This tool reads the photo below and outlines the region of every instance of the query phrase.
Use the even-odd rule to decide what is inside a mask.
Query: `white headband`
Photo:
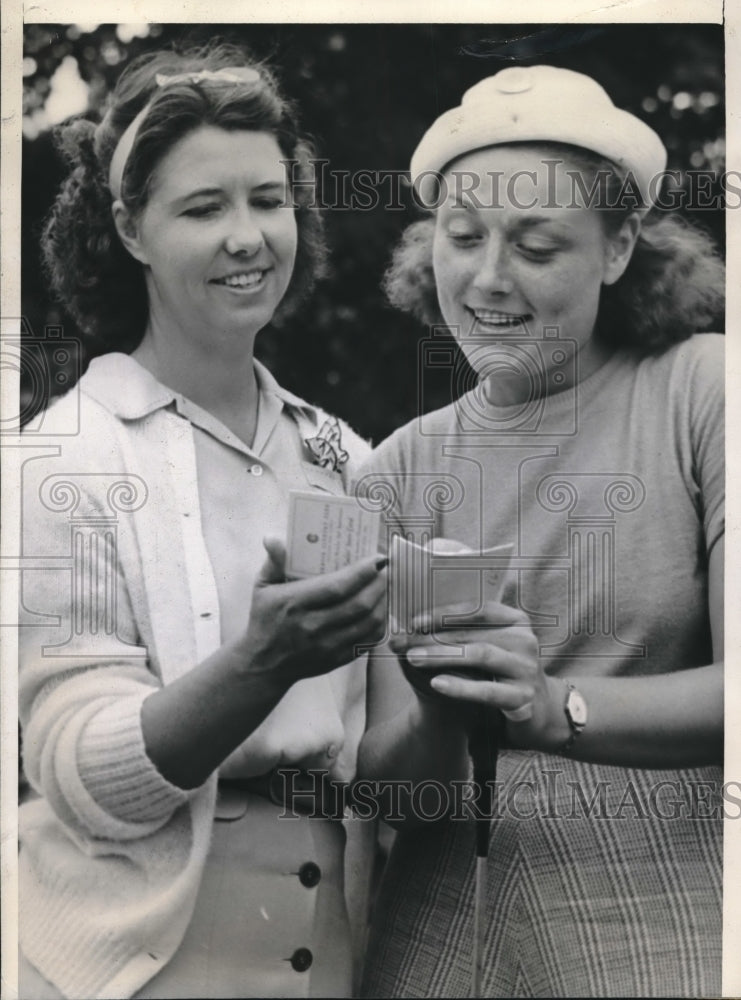
[[[548,141],[569,144],[596,152],[635,177],[646,207],[658,196],[659,182],[651,184],[652,178],[660,177],[666,167],[667,155],[659,136],[646,124],[630,113],[617,108],[602,87],[590,77],[567,69],[539,65],[528,67],[510,67],[477,83],[464,94],[461,105],[442,114],[426,132],[412,157],[411,178],[419,194],[428,173],[440,174],[454,159],[474,150],[494,145],[526,141]]]
[[[213,71],[205,70],[198,72],[170,75],[156,74],[155,81],[159,89],[182,83],[198,84],[203,82],[220,83],[243,83],[256,82],[261,79],[260,74],[256,69],[249,67],[230,67]],[[112,157],[109,169],[109,186],[114,200],[120,199],[123,173],[139,129],[150,109],[154,100],[154,95],[150,100],[131,122],[121,136]]]

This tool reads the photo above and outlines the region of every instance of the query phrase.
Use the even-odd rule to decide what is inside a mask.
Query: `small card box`
[[[365,510],[354,497],[341,497],[317,492],[289,491],[286,575],[288,579],[299,579],[334,571],[373,555],[378,551],[380,516],[377,512]]]

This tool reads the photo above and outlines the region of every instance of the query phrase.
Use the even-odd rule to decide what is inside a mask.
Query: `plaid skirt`
[[[714,767],[686,770],[638,770],[587,764],[540,754],[507,751],[500,754],[489,854],[486,908],[487,922],[482,996],[490,997],[720,997],[722,925],[722,770]],[[475,871],[473,821],[461,817],[398,832],[374,908],[362,993],[366,997],[457,997],[470,995]]]

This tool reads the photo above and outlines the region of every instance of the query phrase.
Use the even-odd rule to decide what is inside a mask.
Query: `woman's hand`
[[[262,723],[294,682],[327,672],[355,658],[359,646],[375,643],[384,633],[386,613],[386,560],[368,559],[331,574],[298,581],[282,582],[286,550],[278,540],[267,540],[268,557],[255,584],[248,624],[242,636],[227,643],[175,681],[153,692],[142,704],[141,720],[146,750],[161,774],[174,784],[185,789],[197,787]]]
[[[423,615],[413,621],[414,635],[395,635],[390,644],[400,658],[407,677],[424,702],[430,698],[424,691],[432,692],[460,706],[474,704],[501,711],[507,720],[508,739],[511,745],[533,749],[552,749],[564,743],[569,733],[563,710],[563,684],[545,674],[539,662],[537,641],[525,613],[498,603],[487,603],[475,617],[468,617],[464,626],[443,625],[444,620],[467,611],[463,606],[438,607],[433,615]]]
[[[385,628],[387,583],[386,558],[372,557],[332,573],[305,579],[285,582],[285,546],[277,539],[265,539],[268,556],[254,587],[249,623],[237,646],[243,660],[245,674],[277,682],[284,689],[301,679],[326,673],[354,659],[361,647],[374,644],[382,638]]]
[[[482,714],[492,713],[490,734],[498,726],[494,711],[508,712],[507,731],[510,744],[527,748],[539,746],[543,737],[539,728],[548,726],[551,715],[551,681],[545,677],[538,663],[538,647],[526,614],[497,603],[487,604],[476,617],[468,615],[469,606],[438,607],[432,615],[413,618],[411,636],[393,627],[389,644],[399,663],[392,663],[378,651],[372,655],[369,676],[368,727],[360,745],[358,771],[363,778],[381,781],[423,783],[433,781],[454,788],[470,778],[470,737],[481,732]],[[420,821],[413,808],[400,808],[399,822],[415,824]],[[465,616],[465,625],[444,625],[446,619]],[[561,716],[564,696],[559,693]]]
[[[507,737],[509,746],[561,754],[572,734],[564,709],[566,690],[562,679],[544,675],[538,664],[536,641],[524,614],[494,603],[464,628],[443,626],[444,617],[466,612],[462,607],[439,608],[434,619],[417,619],[413,636],[394,634],[389,642],[404,668],[391,671],[378,653],[371,657],[368,698],[368,727],[360,747],[359,772],[363,778],[424,780],[434,777],[444,781],[465,777],[463,744],[457,712],[482,704],[507,713]],[[605,677],[578,670],[571,676],[588,705],[588,723],[568,751],[570,757],[592,763],[641,768],[684,768],[720,763],[723,755],[723,588],[724,546],[721,538],[710,554],[709,605],[715,662],[658,675]],[[429,678],[426,695],[413,695],[420,686],[419,678]],[[479,680],[458,673],[473,668]]]

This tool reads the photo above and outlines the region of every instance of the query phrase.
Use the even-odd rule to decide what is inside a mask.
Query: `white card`
[[[513,548],[513,544],[505,544],[477,552],[460,546],[457,551],[435,549],[421,546],[404,538],[396,534],[392,540],[390,563],[390,613],[402,630],[410,631],[413,617],[450,605],[462,605],[460,612],[450,617],[446,624],[458,622],[463,626],[466,618],[474,614],[490,601],[500,601]],[[447,544],[442,540],[435,540],[434,545]]]
[[[291,490],[289,494],[286,577],[290,579],[298,579],[335,571],[376,553],[378,549],[380,518],[378,512],[365,510],[354,497],[340,497],[323,493]]]

